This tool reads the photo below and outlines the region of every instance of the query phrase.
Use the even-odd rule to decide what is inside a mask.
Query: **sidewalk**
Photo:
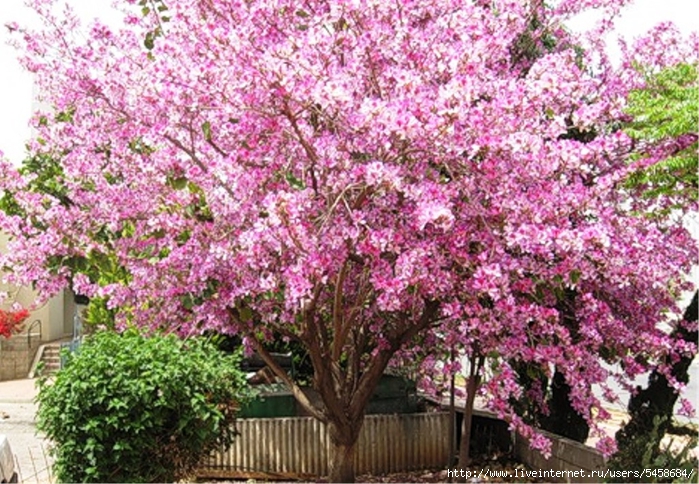
[[[21,380],[0,381],[0,404],[5,403],[32,403],[38,392],[38,391],[35,385],[36,379],[19,379]]]
[[[53,482],[50,472],[51,459],[48,453],[47,442],[36,434],[35,419],[36,406],[34,401],[37,391],[34,379],[24,379],[0,382],[0,434],[6,435],[16,459],[16,470],[19,476],[20,482],[43,484]]]

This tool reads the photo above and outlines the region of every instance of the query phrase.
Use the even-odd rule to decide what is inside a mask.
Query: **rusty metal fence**
[[[287,418],[245,419],[237,420],[236,427],[240,434],[230,449],[217,451],[200,467],[198,474],[203,477],[252,477],[307,478],[327,475],[330,442],[325,425],[310,417],[291,417]],[[358,441],[355,456],[355,469],[357,473],[384,473],[446,467],[449,455],[449,416],[447,412],[366,416]]]

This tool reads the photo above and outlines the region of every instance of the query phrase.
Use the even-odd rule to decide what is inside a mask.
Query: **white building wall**
[[[36,320],[41,320],[41,340],[48,341],[58,339],[72,333],[72,317],[73,305],[72,298],[67,291],[63,291],[41,306],[34,309],[25,324],[25,330]],[[38,296],[37,292],[28,287],[11,286],[0,281],[0,291],[9,294],[7,298],[0,307],[7,310],[15,302],[28,309],[32,308]],[[7,248],[8,236],[0,231],[0,252],[5,252]],[[65,324],[67,314],[71,314],[67,322],[71,324]],[[32,330],[33,333],[39,330]]]

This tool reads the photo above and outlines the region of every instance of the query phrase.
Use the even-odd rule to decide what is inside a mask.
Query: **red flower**
[[[27,309],[23,308],[15,311],[10,311],[0,310],[0,336],[8,338],[14,333],[19,332],[19,326],[28,318],[30,313]]]

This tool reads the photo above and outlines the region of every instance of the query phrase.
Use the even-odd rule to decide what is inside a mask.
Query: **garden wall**
[[[514,454],[517,459],[528,466],[533,470],[574,471],[584,471],[581,478],[569,479],[562,478],[558,479],[547,477],[547,480],[558,482],[600,482],[600,477],[588,477],[591,471],[603,471],[606,467],[605,461],[600,451],[575,441],[544,431],[538,431],[543,435],[551,440],[551,456],[547,459],[538,451],[531,449],[527,440],[518,434],[514,436]]]
[[[0,338],[0,381],[28,378],[27,377],[29,371],[38,347],[41,343],[37,334],[33,339],[29,339],[27,333],[14,335],[8,339]]]

